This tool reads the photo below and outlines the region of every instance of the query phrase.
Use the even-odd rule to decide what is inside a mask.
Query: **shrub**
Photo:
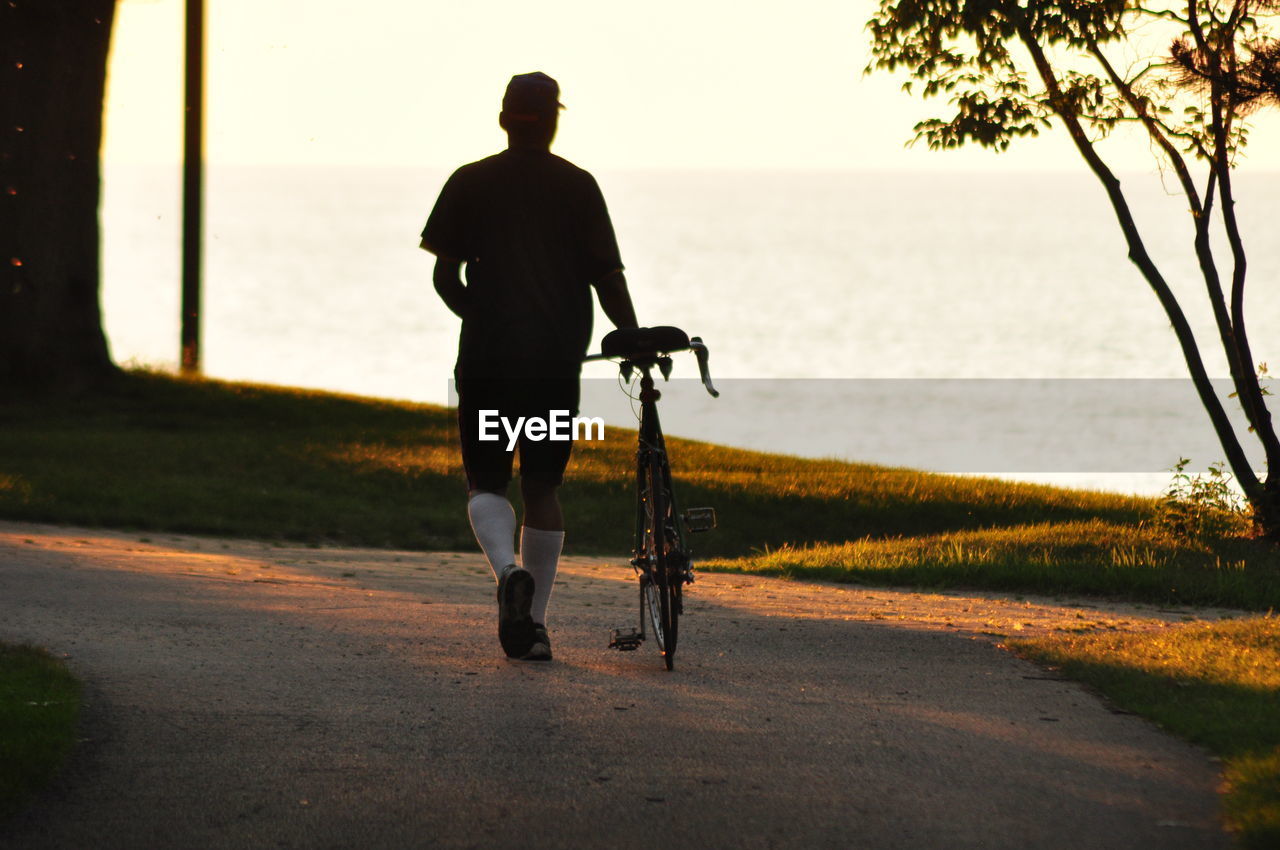
[[[1192,474],[1187,471],[1188,459],[1182,457],[1173,469],[1173,479],[1159,500],[1153,524],[1177,540],[1199,542],[1244,536],[1250,533],[1252,525],[1244,497],[1231,486],[1232,478],[1221,463],[1211,464],[1205,474]]]

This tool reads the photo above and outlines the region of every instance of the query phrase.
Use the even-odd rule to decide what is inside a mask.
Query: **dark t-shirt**
[[[444,186],[422,233],[424,245],[436,255],[466,262],[467,302],[459,346],[457,376],[532,375],[549,371],[576,374],[590,342],[593,311],[591,284],[623,266],[603,196],[591,174],[548,152],[509,150],[457,169]]]

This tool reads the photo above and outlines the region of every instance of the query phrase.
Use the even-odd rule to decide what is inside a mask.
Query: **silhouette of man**
[[[481,439],[480,411],[494,411],[514,424],[519,416],[549,419],[551,410],[578,414],[580,365],[592,337],[592,287],[606,315],[619,328],[638,326],[610,218],[598,185],[590,174],[550,152],[561,108],[558,83],[539,71],[511,78],[498,120],[508,137],[507,150],[457,169],[445,184],[422,233],[421,247],[436,255],[433,285],[445,304],[463,320],[455,369],[462,457],[468,484],[468,516],[498,582],[499,640],[507,656],[527,660],[551,660],[545,615],[564,539],[564,522],[557,494],[571,450],[571,442],[519,437],[521,492],[524,508],[519,567],[514,556],[515,513],[507,497],[514,457],[503,429],[498,440]]]

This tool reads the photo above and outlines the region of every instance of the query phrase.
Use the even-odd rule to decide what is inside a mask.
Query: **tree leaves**
[[[1215,95],[1237,117],[1262,102],[1280,103],[1280,42],[1266,36],[1261,24],[1266,15],[1280,10],[1277,0],[1211,0],[1194,3],[1192,16],[1184,0],[1167,0],[1147,5],[1131,0],[883,0],[867,26],[872,38],[872,59],[867,68],[908,74],[903,90],[927,97],[946,96],[956,112],[923,120],[915,126],[915,141],[925,140],[931,148],[954,148],[968,142],[1003,151],[1018,136],[1037,135],[1052,115],[1071,115],[1103,137],[1124,121],[1147,120],[1164,129],[1177,146],[1200,157],[1213,148],[1210,101]],[[1166,52],[1148,56],[1141,71],[1116,82],[1100,71],[1108,60],[1101,53],[1113,46],[1133,53],[1135,31],[1149,44],[1154,27],[1165,33]],[[1051,58],[1058,96],[1026,84],[1028,40]],[[1242,120],[1226,120],[1226,143],[1234,154],[1246,141],[1247,129]]]

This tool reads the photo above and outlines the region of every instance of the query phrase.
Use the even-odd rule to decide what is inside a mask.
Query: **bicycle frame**
[[[693,581],[692,570],[671,478],[670,466],[657,409],[657,401],[662,397],[651,374],[655,365],[665,373],[670,369],[670,358],[660,357],[651,362],[632,362],[641,373],[640,392],[641,413],[636,460],[637,510],[632,565],[642,576],[642,583],[676,579],[672,597],[678,615],[683,613],[679,585]],[[661,489],[661,516],[654,516],[651,522],[664,524],[661,533],[646,534],[654,499],[647,486],[649,481],[657,481]],[[676,542],[664,552],[648,551],[648,540]],[[646,634],[643,600],[641,606],[641,637]]]

